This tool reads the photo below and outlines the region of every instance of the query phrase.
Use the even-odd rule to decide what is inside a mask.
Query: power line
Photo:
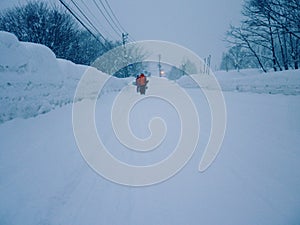
[[[84,24],[74,12],[70,9],[68,5],[67,6],[63,0],[59,0],[64,7],[72,14],[70,15],[73,15],[76,20],[90,33],[94,38],[100,42],[104,49],[105,48],[107,51],[108,49],[106,47],[92,31]]]
[[[67,9],[80,23],[89,32],[102,44],[102,43],[99,39],[91,30],[91,29],[101,37],[104,41],[105,42],[107,42],[106,38],[101,33],[90,19],[74,0],[70,0],[68,6],[63,0],[59,0]],[[100,3],[104,10],[104,12],[98,3],[94,0],[93,1],[96,6],[96,7],[102,15],[108,24],[117,35],[118,39],[121,31],[123,42],[123,35],[126,34],[126,38],[128,36],[127,32],[121,24],[117,17],[110,6],[107,0],[105,0],[106,6],[105,5],[102,0],[99,0]],[[88,11],[96,21],[97,22],[100,22],[99,21],[95,15],[90,9],[84,1],[85,0],[81,0],[81,2]],[[69,7],[71,2],[77,8],[75,12]],[[108,36],[112,37],[112,35],[106,30],[102,27],[100,23],[98,24],[105,32]],[[130,40],[135,41],[131,37],[128,37]],[[79,12],[76,16],[76,12]],[[84,18],[80,17],[83,16]],[[87,25],[88,23],[89,27]]]
[[[110,5],[107,0],[105,0],[105,2],[109,9],[112,15],[119,26],[122,30],[122,33],[128,33],[125,29],[121,24],[119,20],[113,11]],[[129,34],[129,39],[132,41],[136,41],[132,38],[131,37]]]
[[[101,10],[99,4],[96,3],[95,0],[93,0],[96,5],[96,6],[100,12],[104,17],[112,29],[119,35],[119,31],[121,33],[127,33],[127,32],[121,24],[120,22],[113,11],[109,4],[107,0],[105,0],[107,7],[105,5],[102,0],[99,0],[99,1],[105,12],[105,13]],[[134,41],[131,37],[130,39]],[[106,13],[107,16],[105,16],[105,14]],[[109,8],[109,12],[108,10]]]
[[[81,0],[82,3],[85,7],[95,20],[97,23],[97,25],[101,27],[101,31],[102,30],[109,36],[110,36],[111,39],[114,39],[112,35],[99,23],[98,19],[95,15],[86,4],[84,0]]]
[[[107,41],[103,35],[98,30],[89,19],[83,12],[76,3],[72,0],[71,1],[75,6],[78,10],[84,17],[88,22],[97,32],[106,43]]]
[[[108,11],[106,7],[103,3],[102,0],[99,0],[105,11],[107,15],[108,15],[112,22],[118,30],[122,33],[123,33],[122,29],[120,29],[120,28],[116,23]]]
[[[116,21],[119,25],[123,31],[124,33],[128,33],[126,31],[119,21],[112,9],[109,4],[107,0],[105,0],[106,3],[111,13],[115,19]]]
[[[92,34],[97,34],[97,29],[96,31],[94,26],[94,28],[92,27],[88,24],[87,25],[83,17],[77,12],[71,9],[72,8],[68,5],[73,14],[77,16],[81,23],[82,25],[82,23],[86,25],[85,26],[89,28],[89,30],[90,30],[94,33]],[[71,0],[69,2],[70,5],[70,3]]]
[[[95,4],[97,8],[103,16],[107,22],[110,26],[116,33],[117,34],[119,35],[119,30],[118,32],[107,18],[105,14],[102,10],[98,4],[95,0],[92,1],[95,3]]]

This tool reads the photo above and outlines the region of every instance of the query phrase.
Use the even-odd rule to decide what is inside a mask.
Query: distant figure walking
[[[147,85],[148,81],[146,77],[142,72],[138,77],[137,75],[136,82],[137,88],[137,92],[140,92],[140,94],[145,95],[145,92],[147,88]]]

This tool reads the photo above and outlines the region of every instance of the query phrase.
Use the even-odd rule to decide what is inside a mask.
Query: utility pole
[[[161,59],[161,54],[158,55],[159,59],[158,67],[159,73],[159,77],[161,77],[162,73]]]
[[[128,39],[128,33],[122,33],[122,41],[124,53],[124,57],[125,65],[126,65],[125,70],[126,76],[128,76],[128,66],[127,68],[128,61],[128,57],[126,49],[126,43]],[[125,77],[125,75],[122,76]]]
[[[186,75],[186,63],[183,63],[182,66],[182,76]]]
[[[128,33],[122,33],[122,41],[124,48],[128,39]]]
[[[210,69],[211,59],[211,55],[210,55],[206,58],[204,58],[204,74],[210,74]]]
[[[209,55],[207,61],[207,74],[210,74],[211,58],[211,55]]]

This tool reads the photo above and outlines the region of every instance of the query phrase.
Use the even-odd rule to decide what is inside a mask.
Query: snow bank
[[[7,81],[18,82],[24,81],[26,80],[35,83],[58,83],[62,81],[63,77],[54,53],[47,47],[39,44],[29,43],[23,42],[19,42],[15,35],[4,31],[0,31],[0,69],[2,81],[4,76]]]
[[[24,118],[32,117],[49,111],[55,108],[72,102],[77,85],[85,71],[91,67],[81,65],[77,65],[69,61],[61,59],[57,59],[55,55],[48,47],[38,44],[23,42],[18,41],[16,36],[8,32],[0,31],[0,106],[0,123],[19,117]],[[299,70],[294,71],[272,72],[265,74],[257,70],[251,70],[236,71],[224,72],[216,72],[216,76],[223,90],[228,91],[263,93],[273,94],[300,95],[300,75]],[[133,78],[121,79],[111,77],[106,84],[101,93],[102,94],[120,90],[131,82]],[[199,86],[188,76],[183,76],[176,82],[184,88],[194,88]],[[198,75],[202,76],[203,82],[202,88],[210,88],[211,78],[206,75]],[[87,86],[87,94],[93,94],[88,92],[90,85],[94,85],[92,80]],[[95,72],[104,75],[99,71],[95,70]]]
[[[8,71],[14,71],[19,72],[24,71],[26,64],[28,56],[27,53],[25,46],[21,45],[16,36],[10,33],[0,31],[0,53],[1,51],[0,60],[0,70],[1,72]]]
[[[72,102],[78,82],[84,73],[89,67],[81,65],[77,65],[69,61],[61,59],[56,59],[55,55],[48,47],[38,44],[23,42],[18,41],[16,36],[8,32],[0,31],[0,106],[0,123],[19,117],[24,118],[32,117],[49,111],[55,108]],[[117,91],[128,84],[128,79],[123,79],[111,78],[102,93]],[[96,71],[100,74],[102,72]]]
[[[296,95],[300,95],[300,70],[295,70],[276,72],[270,72],[266,74],[254,69],[250,69],[248,70],[242,70],[241,72],[233,71],[228,72],[222,71],[217,71],[215,75],[223,91],[232,91],[245,92],[260,93],[275,94]],[[195,88],[199,86],[188,76],[183,76],[176,82],[180,85],[185,88]],[[204,84],[208,84],[209,76],[207,75],[198,75],[202,77]],[[200,88],[209,88],[209,84],[208,86],[202,87]]]

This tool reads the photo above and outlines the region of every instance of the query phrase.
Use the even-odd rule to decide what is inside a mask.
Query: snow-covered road
[[[198,173],[198,165],[209,135],[210,125],[210,115],[203,97],[198,89],[186,89],[194,100],[199,112],[201,127],[199,144],[191,160],[180,172],[170,179],[162,183],[146,187],[135,188],[119,185],[106,180],[94,172],[82,158],[74,139],[72,124],[72,106],[68,105],[36,117],[27,119],[16,119],[0,124],[0,224],[31,224],[79,224],[219,224],[262,224],[266,225],[299,224],[300,197],[299,193],[300,185],[300,138],[300,96],[292,96],[226,92],[225,96],[228,116],[226,136],[220,153],[212,165],[203,173]],[[170,148],[159,153],[151,152],[150,157],[141,159],[148,163],[160,159],[171,152],[179,131],[179,126],[172,120],[177,118],[175,113],[163,102],[150,99],[150,102],[145,101],[133,111],[132,129],[141,136],[148,135],[143,126],[147,126],[150,117],[160,111],[168,126],[167,142],[162,144]],[[114,138],[109,118],[110,114],[109,109],[117,93],[109,93],[102,96],[97,106],[96,117],[99,133],[108,149],[117,149],[114,153],[123,160],[139,160],[141,156],[127,153]]]

